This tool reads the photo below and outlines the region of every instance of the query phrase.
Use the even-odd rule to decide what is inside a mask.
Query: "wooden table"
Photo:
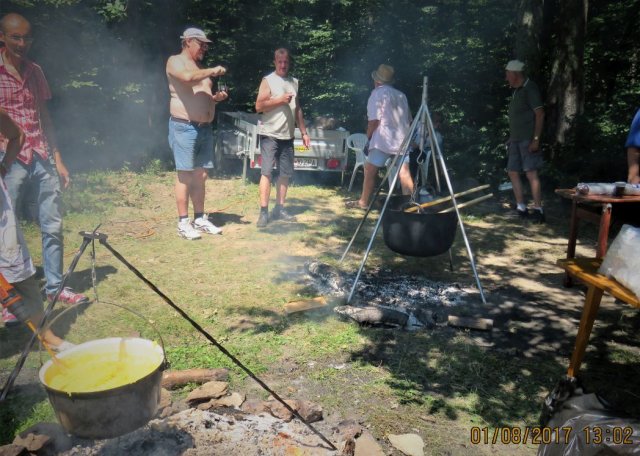
[[[617,197],[606,195],[583,195],[576,193],[575,189],[556,189],[555,193],[564,198],[572,201],[569,236],[566,259],[575,258],[575,251],[580,219],[599,225],[596,258],[602,258],[606,254],[610,227],[613,221],[637,223],[640,219],[640,195],[628,195]],[[570,275],[566,273],[564,281],[565,286],[570,287],[572,283]],[[639,213],[634,220],[627,209],[633,209]],[[628,205],[636,205],[631,207]]]
[[[561,259],[557,261],[557,265],[564,269],[569,275],[583,282],[588,287],[575,344],[567,374],[571,377],[575,377],[579,369],[586,350],[589,338],[603,294],[606,293],[636,308],[640,308],[640,300],[627,288],[616,281],[597,272],[602,260],[601,258],[578,258],[574,259]]]

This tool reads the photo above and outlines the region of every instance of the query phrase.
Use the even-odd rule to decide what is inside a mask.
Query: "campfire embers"
[[[377,325],[408,329],[420,329],[432,327],[440,322],[445,323],[448,309],[465,303],[469,296],[477,294],[475,289],[462,287],[458,284],[442,283],[411,275],[395,273],[391,270],[378,268],[361,276],[356,294],[357,298],[351,301],[353,305],[336,307],[334,311],[340,315],[365,325]],[[346,295],[352,284],[353,280],[331,266],[317,261],[306,263],[306,270],[320,294],[335,296]]]

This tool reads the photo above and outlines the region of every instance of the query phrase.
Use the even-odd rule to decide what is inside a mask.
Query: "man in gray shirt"
[[[537,85],[524,74],[524,63],[518,60],[510,60],[506,67],[506,79],[513,91],[508,112],[510,132],[508,144],[508,174],[512,184],[517,206],[517,214],[524,218],[530,216],[535,223],[545,223],[545,216],[542,208],[541,193],[541,188],[538,171],[543,166],[543,158],[540,149],[540,136],[542,131],[544,119],[544,111],[542,99]],[[530,185],[534,204],[532,214],[528,212],[524,199],[520,175],[523,171],[526,175]]]

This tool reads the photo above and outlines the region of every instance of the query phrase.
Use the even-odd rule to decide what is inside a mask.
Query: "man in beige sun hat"
[[[374,88],[368,100],[367,107],[367,136],[369,140],[369,150],[364,169],[364,179],[361,197],[358,201],[347,202],[347,206],[352,207],[367,208],[375,185],[376,176],[378,169],[386,165],[387,161],[395,155],[403,153],[402,144],[410,129],[411,115],[405,94],[393,87],[395,69],[390,65],[382,64],[370,74],[374,83]],[[409,169],[409,155],[407,154],[401,166],[399,175],[403,194],[410,194],[413,188],[413,181]]]

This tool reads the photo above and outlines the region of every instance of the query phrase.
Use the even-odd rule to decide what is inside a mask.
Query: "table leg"
[[[578,230],[577,202],[573,198],[572,203],[569,234],[567,250],[567,259],[575,258],[575,253]],[[571,287],[573,283],[571,278],[569,274],[565,273],[564,281],[563,283],[565,287]]]
[[[603,205],[601,219],[600,217],[600,222],[598,238],[598,245],[596,254],[598,258],[603,258],[606,253],[608,241],[609,229],[611,224],[612,204]]]
[[[570,364],[567,375],[571,377],[575,377],[579,369],[586,350],[589,338],[600,304],[604,291],[591,285],[588,288],[586,297],[574,348],[571,358]]]

